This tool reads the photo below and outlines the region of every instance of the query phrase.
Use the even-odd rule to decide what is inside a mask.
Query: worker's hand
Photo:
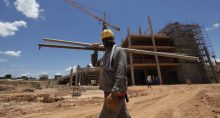
[[[93,43],[92,45],[96,48],[99,48],[97,47],[101,44],[97,43]]]
[[[106,105],[107,109],[108,109],[114,112],[117,110],[118,100],[118,98],[117,93],[111,93],[111,95],[110,93],[106,99]]]

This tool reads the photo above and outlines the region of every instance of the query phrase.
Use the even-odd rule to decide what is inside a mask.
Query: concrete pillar
[[[154,34],[151,21],[150,16],[148,16],[148,21],[150,28],[150,33],[152,37],[152,41],[154,49],[154,52],[157,52],[155,41],[154,36]],[[160,84],[164,84],[162,82],[162,77],[159,63],[158,55],[155,55],[155,59],[157,68],[157,73],[159,77],[160,81]]]
[[[70,73],[70,75],[69,86],[72,87],[73,73],[73,68],[71,68]]]
[[[131,77],[132,85],[135,85],[135,81],[134,72],[133,59],[133,54],[131,53],[129,53],[130,65],[131,73]],[[131,39],[130,35],[130,31],[129,27],[127,31],[128,33],[128,47],[131,48]]]

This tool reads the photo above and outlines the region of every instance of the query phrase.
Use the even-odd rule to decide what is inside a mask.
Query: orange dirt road
[[[126,104],[132,117],[133,118],[220,118],[220,84],[207,84],[201,85],[172,85],[152,86],[152,88],[147,88],[147,86],[135,86],[129,87],[130,102]],[[71,107],[63,107],[51,110],[46,110],[43,112],[37,112],[32,114],[28,114],[18,117],[29,118],[98,118],[100,112],[102,107],[103,98],[99,98],[100,100],[89,102],[89,101],[84,104],[80,105],[76,105]],[[88,91],[80,97],[86,96],[87,97],[96,96],[101,97],[102,92],[98,90],[94,90],[92,91]]]

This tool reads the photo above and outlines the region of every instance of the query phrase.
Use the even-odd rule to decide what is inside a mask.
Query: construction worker
[[[125,102],[125,97],[128,95],[126,94],[127,88],[127,80],[126,71],[127,61],[126,52],[121,48],[116,46],[114,35],[112,31],[108,29],[105,29],[101,34],[103,44],[105,48],[105,52],[100,62],[100,67],[102,68],[100,74],[99,88],[104,91],[104,98],[105,98],[102,110],[99,117],[102,118],[130,118]],[[92,64],[97,65],[94,59],[97,59],[97,53],[92,54]]]
[[[149,74],[147,77],[148,84],[148,88],[151,88],[152,80],[152,78]]]

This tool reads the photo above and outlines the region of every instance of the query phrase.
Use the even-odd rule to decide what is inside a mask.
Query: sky
[[[45,48],[38,50],[38,45],[43,38],[50,38],[64,40],[93,43],[96,42],[101,43],[100,36],[102,26],[100,22],[78,10],[78,9],[71,6],[62,0],[1,0],[0,3],[0,76],[4,76],[11,73],[13,77],[24,76],[35,77],[39,77],[39,74],[47,74],[51,77],[56,74],[60,74],[64,75],[69,74],[69,70],[77,65],[83,67],[91,63],[90,55],[93,51],[86,51],[65,49]],[[154,32],[158,32],[162,28],[168,23],[172,22],[189,23],[198,23],[204,27],[211,42],[217,57],[219,60],[220,54],[220,13],[219,15],[220,7],[220,0],[74,0],[88,9],[99,17],[103,17],[104,11],[107,15],[106,20],[112,24],[120,26],[121,30],[118,32],[114,31],[117,43],[121,45],[121,40],[125,38],[127,34],[127,28],[129,27],[132,33],[138,33],[138,27],[142,27],[142,31],[148,31],[147,15],[151,17]]]

